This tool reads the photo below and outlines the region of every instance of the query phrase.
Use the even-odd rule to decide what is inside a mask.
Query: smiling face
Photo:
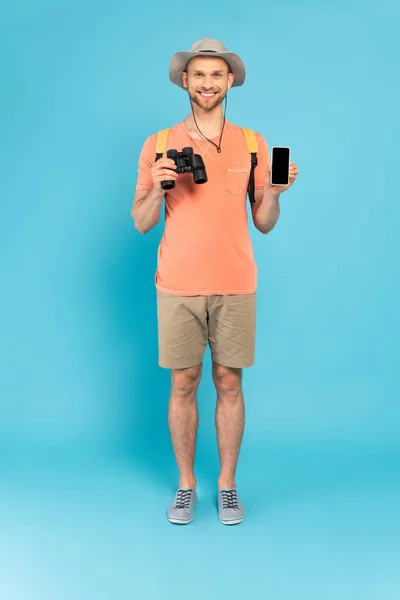
[[[196,104],[204,110],[210,111],[223,102],[228,89],[232,86],[234,75],[230,72],[227,64],[223,59],[208,57],[197,57],[188,62],[187,71],[182,73],[183,83],[188,92],[192,102]]]

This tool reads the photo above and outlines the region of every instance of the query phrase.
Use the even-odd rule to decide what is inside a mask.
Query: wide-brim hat
[[[243,62],[239,55],[227,51],[224,45],[216,39],[208,38],[203,38],[194,43],[187,52],[178,52],[171,59],[169,75],[171,81],[175,84],[184,89],[182,78],[182,72],[186,70],[188,62],[193,58],[201,56],[209,56],[215,58],[220,58],[227,62],[231,72],[234,74],[234,81],[231,87],[240,86],[244,83],[246,74]]]

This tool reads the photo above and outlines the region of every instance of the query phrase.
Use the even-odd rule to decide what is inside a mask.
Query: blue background
[[[192,598],[240,598],[251,594],[285,600],[295,598],[389,600],[400,597],[399,520],[400,481],[399,286],[398,108],[400,100],[398,70],[400,9],[396,2],[239,2],[163,3],[40,1],[2,3],[0,24],[1,64],[1,301],[0,474],[1,486],[0,597],[10,600],[170,599],[182,593]],[[260,131],[270,145],[289,145],[301,172],[294,188],[282,195],[280,221],[266,237],[251,228],[259,271],[257,364],[243,375],[248,420],[237,480],[249,516],[241,526],[227,529],[217,521],[215,499],[218,464],[214,425],[215,396],[207,351],[199,394],[200,422],[196,468],[200,500],[193,525],[173,528],[164,516],[178,480],[166,423],[170,373],[158,368],[154,276],[162,222],[144,237],[134,229],[130,216],[140,149],[147,136],[184,118],[189,110],[187,96],[167,79],[170,57],[203,36],[216,38],[243,57],[247,70],[247,84],[230,92],[227,117],[234,123]]]

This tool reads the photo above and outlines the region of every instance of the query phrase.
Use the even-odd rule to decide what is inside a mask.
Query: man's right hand
[[[161,182],[167,180],[171,180],[175,181],[178,175],[175,170],[176,168],[175,162],[171,159],[166,157],[162,157],[154,163],[151,172],[153,184],[153,188],[164,192],[161,187]]]

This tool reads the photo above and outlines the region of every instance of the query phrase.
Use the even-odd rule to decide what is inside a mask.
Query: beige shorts
[[[177,296],[157,292],[158,331],[159,351],[159,365],[164,368],[173,369],[181,369],[199,365],[202,361],[206,347],[209,343],[213,361],[224,366],[234,368],[245,368],[253,365],[255,356],[256,308],[256,294],[199,296]]]

